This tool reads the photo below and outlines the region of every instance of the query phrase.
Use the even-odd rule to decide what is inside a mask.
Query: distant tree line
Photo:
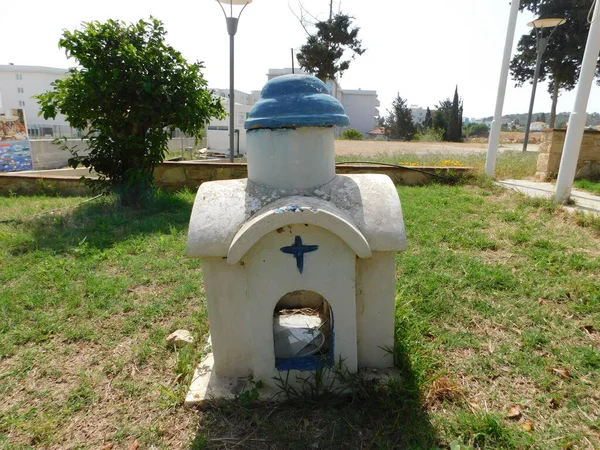
[[[392,103],[392,107],[380,123],[385,129],[386,136],[391,139],[410,141],[414,139],[423,140],[440,140],[452,142],[461,142],[463,137],[463,103],[458,94],[458,88],[456,88],[453,99],[448,98],[439,102],[437,109],[433,114],[428,107],[423,123],[415,123],[412,116],[412,111],[407,105],[407,101],[398,94]],[[426,135],[429,139],[423,139]]]
[[[519,114],[512,114],[504,115],[503,119],[515,125],[515,129],[519,126],[524,126],[527,122],[527,113],[523,113]],[[570,116],[570,112],[561,112],[556,114],[554,128],[565,128],[568,122]],[[595,112],[593,113],[587,113],[586,126],[595,126],[600,125],[600,113]],[[546,124],[550,113],[546,112],[540,112],[532,114],[534,121],[545,122]],[[490,117],[481,118],[480,121],[485,122],[490,122],[494,119],[490,115]],[[506,129],[508,125],[504,124],[502,129]]]

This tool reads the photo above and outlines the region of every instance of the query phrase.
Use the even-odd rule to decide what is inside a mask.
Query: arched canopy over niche
[[[251,248],[263,237],[267,234],[288,225],[301,223],[320,227],[327,230],[336,235],[346,243],[359,258],[370,258],[372,254],[370,247],[365,237],[357,227],[332,208],[328,210],[322,204],[318,207],[311,205],[302,206],[301,202],[308,203],[305,199],[299,198],[297,204],[267,210],[259,213],[244,225],[237,233],[233,239],[227,255],[227,263],[232,264],[238,263]]]

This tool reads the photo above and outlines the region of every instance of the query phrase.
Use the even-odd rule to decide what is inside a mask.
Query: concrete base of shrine
[[[184,403],[189,406],[201,406],[209,400],[233,400],[244,392],[249,392],[256,389],[261,401],[272,402],[285,401],[289,399],[282,389],[269,387],[256,388],[256,380],[252,380],[248,377],[229,378],[225,377],[218,377],[214,375],[214,363],[213,354],[209,353],[196,368]],[[359,373],[364,379],[378,382],[383,385],[390,379],[399,376],[398,370],[394,368],[378,369],[360,368]],[[339,383],[334,381],[334,391],[340,395],[351,395],[351,388],[344,389]],[[282,372],[281,380],[286,380],[286,372]],[[288,381],[294,376],[290,375]],[[298,385],[293,387],[297,389]]]

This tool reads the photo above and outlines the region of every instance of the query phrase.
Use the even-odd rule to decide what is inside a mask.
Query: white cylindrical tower
[[[247,143],[248,177],[251,182],[279,189],[293,189],[300,190],[316,188],[331,181],[335,177],[334,126],[347,126],[349,121],[341,104],[329,94],[326,85],[315,77],[304,75],[287,75],[275,78],[268,82],[261,92],[261,100],[254,106],[245,124],[247,130]]]

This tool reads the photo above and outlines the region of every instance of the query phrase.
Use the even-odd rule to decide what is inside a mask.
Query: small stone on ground
[[[170,334],[166,339],[166,343],[169,345],[174,345],[177,347],[182,347],[193,343],[193,337],[188,330],[177,330]]]

